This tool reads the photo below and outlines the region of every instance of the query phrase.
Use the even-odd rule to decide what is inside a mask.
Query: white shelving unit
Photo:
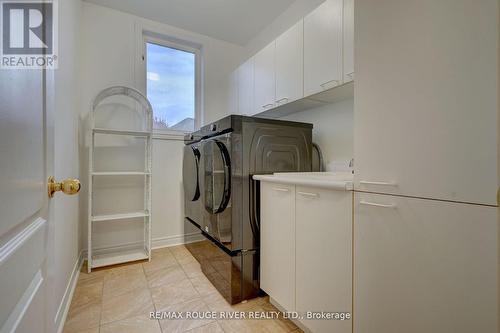
[[[90,123],[91,127],[89,150],[88,223],[88,272],[95,268],[127,262],[147,259],[151,258],[151,178],[152,156],[152,109],[150,103],[139,91],[128,87],[117,86],[105,89],[95,98],[92,108]],[[144,185],[142,209],[115,213],[101,213],[97,211],[94,201],[95,192],[99,189],[96,185],[106,178],[105,186],[111,184],[117,186],[129,179],[142,179]],[[139,138],[144,140],[144,170],[122,170],[125,166],[119,165],[116,170],[107,170],[114,161],[104,161],[108,167],[104,170],[96,169],[96,149],[105,147],[111,151],[119,148],[123,150],[127,148],[126,143]],[[113,239],[114,243],[108,247],[94,244],[94,240],[97,232],[95,224],[118,223],[132,220],[142,221],[144,230],[142,243],[132,243],[116,244],[116,239]],[[115,101],[121,98],[132,101],[132,105],[136,112],[134,116],[135,124],[139,118],[139,129],[129,128],[108,128],[96,125],[96,119],[102,105],[106,106],[104,101],[112,97],[113,111],[107,120],[111,127],[116,127],[112,117],[127,117],[125,110],[130,112],[130,104],[124,104],[124,113],[120,112],[120,104]],[[119,137],[123,139],[120,145],[100,146],[96,144],[96,134],[105,139],[108,137]],[[100,154],[99,159],[113,158],[111,154]],[[116,124],[120,124],[122,119],[116,119]],[[114,200],[119,201],[121,197],[117,196]],[[137,152],[137,146],[133,151]],[[126,188],[119,191],[127,191]],[[133,127],[138,127],[136,123]]]

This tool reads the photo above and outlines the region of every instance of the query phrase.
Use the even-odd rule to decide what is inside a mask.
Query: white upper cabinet
[[[244,63],[238,68],[238,113],[244,115],[252,115],[256,113],[253,106],[254,98],[254,58],[252,57]]]
[[[254,113],[258,113],[274,107],[275,105],[275,90],[276,86],[275,65],[275,41],[274,41],[257,53],[254,57]]]
[[[276,77],[276,105],[282,105],[294,101],[303,97],[303,21],[302,20],[276,39],[276,55],[275,59]]]
[[[498,273],[497,268],[498,208],[482,206],[356,192],[354,211],[354,287],[354,333],[393,333],[400,332],[411,333],[434,332],[445,333],[498,332]]]
[[[239,101],[238,90],[238,84],[239,68],[235,69],[230,75],[229,80],[228,113],[229,114],[239,114],[239,105],[238,99]]]
[[[354,77],[354,0],[344,0],[343,3],[343,79],[344,83],[348,82],[353,81]]]
[[[304,18],[304,95],[306,96],[326,90],[336,86],[342,83],[342,14],[343,0],[327,0]]]
[[[355,45],[356,83],[354,124],[355,189],[358,190],[455,201],[495,205],[498,186],[498,0],[483,0],[479,6],[476,1],[464,0],[426,1],[413,0],[402,5],[400,0],[386,0],[382,2],[370,0],[356,0],[355,9]]]

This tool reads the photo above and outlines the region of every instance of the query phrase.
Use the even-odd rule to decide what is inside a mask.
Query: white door
[[[340,84],[342,79],[342,0],[327,0],[304,18],[304,96],[308,96],[336,86]]]
[[[253,57],[249,59],[238,68],[238,108],[239,114],[246,115],[252,115],[255,113],[253,105],[254,99],[254,59]]]
[[[272,108],[275,106],[275,41],[274,41],[258,52],[254,57],[254,103],[255,113],[259,113]]]
[[[48,247],[53,241],[53,234],[49,214],[49,199],[47,193],[47,177],[51,174],[53,166],[52,145],[54,127],[50,108],[46,108],[45,99],[52,88],[52,79],[41,70],[0,70],[0,151],[0,219],[0,331],[26,333],[53,332],[53,320],[49,320],[49,313],[52,303],[47,302],[52,293],[48,289]]]
[[[354,328],[356,333],[468,333],[473,332],[498,333],[498,208],[376,194],[356,193],[354,211]]]
[[[261,203],[261,248],[260,263],[261,277],[260,287],[265,291],[280,305],[287,311],[295,311],[295,275],[295,189],[294,185],[275,184],[267,182],[261,182],[261,189],[262,196]]]
[[[308,311],[319,312],[347,312],[352,313],[352,191],[337,191],[297,186],[296,191],[296,311],[304,314]],[[348,333],[352,332],[352,320],[319,320],[304,320],[303,324],[313,332],[318,333],[325,332]]]
[[[294,101],[303,97],[303,20],[301,20],[276,39],[276,58],[275,62],[276,74],[276,105],[282,105]]]
[[[344,0],[343,3],[343,69],[343,78],[344,84],[348,82],[353,81],[354,77],[354,0]]]
[[[356,82],[354,129],[355,190],[493,205],[497,205],[498,175],[498,101],[499,89],[498,62],[499,28],[498,19],[499,5],[497,0],[484,0],[479,7],[476,2],[468,0],[412,1],[389,0],[381,2],[370,0],[355,0],[355,46]]]

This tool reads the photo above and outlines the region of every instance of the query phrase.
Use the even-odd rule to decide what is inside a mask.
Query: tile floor
[[[88,274],[84,265],[77,284],[64,329],[64,333],[110,333],[114,332],[127,333],[168,333],[179,332],[200,333],[267,332],[271,333],[292,332],[301,332],[291,321],[282,318],[273,320],[258,320],[254,319],[238,320],[221,319],[217,320],[197,320],[191,319],[175,320],[171,319],[159,320],[149,318],[150,311],[232,311],[277,311],[275,307],[269,303],[267,297],[258,298],[232,306],[227,303],[203,274],[197,261],[183,245],[154,250],[151,262],[135,263],[97,270]]]

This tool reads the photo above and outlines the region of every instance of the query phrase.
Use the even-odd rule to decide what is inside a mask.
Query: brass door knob
[[[79,192],[81,187],[80,181],[77,179],[66,179],[61,182],[56,182],[53,176],[50,176],[48,180],[48,195],[51,199],[53,197],[55,192],[61,191],[66,194],[69,195],[73,195]]]

